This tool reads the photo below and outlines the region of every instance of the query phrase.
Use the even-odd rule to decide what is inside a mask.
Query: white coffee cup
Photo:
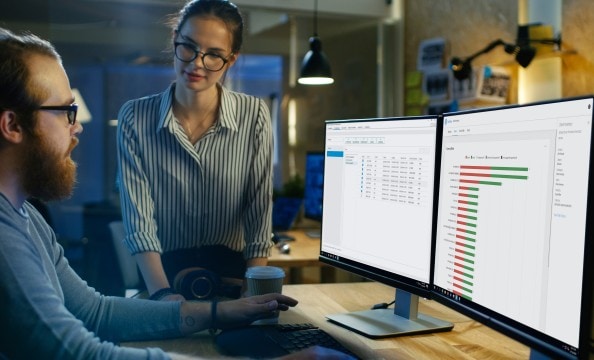
[[[285,274],[282,268],[270,266],[254,266],[247,269],[245,276],[247,284],[247,294],[251,296],[254,295],[261,295],[271,293],[282,293],[282,287],[284,280]]]
[[[270,293],[281,293],[285,275],[285,274],[282,268],[270,266],[257,266],[253,267],[249,267],[246,272],[245,276],[247,285],[247,296],[262,295]],[[279,312],[277,311],[273,317],[256,321],[254,324],[266,324],[277,323]]]

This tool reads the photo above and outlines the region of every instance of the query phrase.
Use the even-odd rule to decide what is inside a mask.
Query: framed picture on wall
[[[443,68],[443,60],[445,49],[445,38],[432,38],[422,41],[419,45],[417,63],[417,69],[421,71],[436,70]]]
[[[511,80],[511,75],[507,69],[503,67],[484,66],[478,79],[478,91],[477,96],[479,99],[501,103],[505,103],[507,101]]]
[[[479,70],[473,69],[472,73],[467,79],[461,80],[455,79],[452,73],[450,71],[450,77],[452,84],[451,88],[452,90],[452,98],[460,102],[468,102],[476,100],[477,96],[478,80],[478,76]]]
[[[432,70],[424,72],[422,89],[424,93],[428,96],[430,100],[438,100],[447,99],[449,95],[450,85],[450,71],[447,69],[440,69],[438,70]]]

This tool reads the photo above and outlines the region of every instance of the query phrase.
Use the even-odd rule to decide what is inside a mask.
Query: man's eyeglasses
[[[229,60],[215,53],[204,53],[194,46],[188,43],[180,42],[174,42],[175,50],[175,54],[176,58],[183,62],[192,62],[201,54],[201,59],[203,64],[206,69],[213,72],[220,71],[225,65]]]
[[[58,111],[65,111],[67,116],[68,122],[70,125],[74,125],[76,123],[76,119],[78,108],[78,104],[74,103],[70,105],[58,106],[41,106],[37,107],[37,110]]]

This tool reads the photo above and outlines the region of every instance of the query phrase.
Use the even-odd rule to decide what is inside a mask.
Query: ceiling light
[[[306,54],[302,62],[300,76],[298,80],[298,83],[306,85],[319,85],[332,84],[334,81],[331,74],[330,65],[326,56],[323,52],[321,42],[317,33],[317,0],[315,0],[314,9],[314,35],[309,39],[310,49]]]

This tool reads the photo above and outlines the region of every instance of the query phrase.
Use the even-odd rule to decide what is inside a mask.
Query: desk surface
[[[369,309],[375,303],[388,302],[394,299],[394,289],[374,282],[354,283],[295,285],[287,285],[282,289],[284,293],[299,300],[299,306],[281,314],[279,322],[286,323],[310,322],[315,324],[337,338],[341,343],[364,359],[437,359],[441,360],[480,359],[529,359],[529,348],[459,313],[433,301],[420,300],[419,311],[432,316],[454,323],[454,330],[446,332],[372,340],[326,321],[324,315]],[[149,342],[138,342],[125,345],[140,347],[160,347],[168,351],[215,358],[219,355],[208,332],[202,332],[187,338]]]
[[[268,265],[273,266],[287,267],[320,266],[321,264],[318,260],[320,249],[320,239],[310,237],[302,230],[292,230],[284,232],[284,233],[295,238],[295,240],[288,242],[291,249],[289,254],[284,254],[280,253],[279,249],[275,247],[272,250],[271,255],[268,259]]]

